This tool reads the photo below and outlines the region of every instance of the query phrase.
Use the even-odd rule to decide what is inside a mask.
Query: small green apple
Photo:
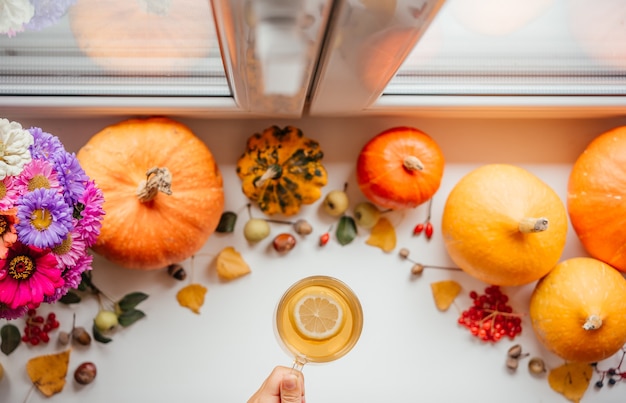
[[[348,210],[349,204],[349,200],[347,195],[345,191],[341,190],[333,190],[327,194],[323,202],[323,208],[329,215],[334,216],[340,216]]]
[[[250,218],[246,223],[244,227],[244,237],[250,242],[258,242],[266,238],[270,233],[270,227],[268,223],[265,219],[259,218]]]
[[[118,317],[116,313],[112,311],[106,310],[100,310],[94,320],[94,323],[97,329],[104,332],[109,331],[115,328],[118,324]]]
[[[380,219],[381,213],[377,206],[370,202],[361,202],[356,205],[354,209],[354,216],[356,224],[361,227],[366,229],[374,227],[374,226],[378,221]]]

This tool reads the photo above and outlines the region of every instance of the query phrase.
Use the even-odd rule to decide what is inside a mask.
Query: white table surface
[[[470,305],[469,290],[483,291],[486,285],[460,272],[429,270],[419,277],[410,275],[411,263],[398,258],[399,247],[409,248],[411,258],[426,264],[451,265],[441,239],[440,220],[445,197],[460,177],[478,165],[494,162],[514,163],[533,171],[565,199],[567,179],[572,162],[590,140],[604,130],[626,123],[624,119],[581,120],[380,118],[363,118],[282,120],[205,120],[181,118],[207,143],[216,156],[225,180],[226,209],[241,212],[234,234],[214,234],[195,258],[192,275],[189,261],[182,262],[194,280],[209,288],[199,316],[178,305],[175,295],[186,283],[171,279],[163,270],[148,272],[126,270],[96,257],[93,275],[98,286],[115,298],[136,290],[151,296],[139,306],[148,316],[113,335],[114,341],[106,345],[94,342],[87,349],[76,345],[72,350],[67,384],[63,392],[48,399],[37,392],[31,394],[27,402],[187,402],[246,402],[275,365],[291,365],[291,359],[279,346],[274,335],[272,319],[275,306],[282,293],[294,282],[309,275],[324,274],[342,279],[356,292],[364,308],[364,327],[360,340],[352,351],[336,362],[305,366],[307,403],[372,402],[568,402],[550,388],[546,378],[531,376],[524,360],[515,374],[505,368],[506,350],[517,342],[532,356],[542,356],[550,368],[560,365],[563,361],[547,352],[535,339],[528,318],[524,318],[522,335],[513,341],[506,339],[494,344],[480,342],[455,323],[461,310]],[[398,235],[397,249],[389,254],[365,244],[368,233],[362,230],[352,244],[340,246],[334,238],[323,248],[318,247],[318,238],[335,220],[320,211],[320,201],[304,208],[299,216],[312,222],[315,233],[299,240],[295,249],[281,256],[271,248],[271,237],[291,228],[273,223],[270,237],[251,247],[242,236],[246,201],[235,173],[235,161],[243,150],[248,136],[273,124],[294,124],[302,128],[306,136],[318,140],[325,152],[324,163],[330,174],[324,193],[347,185],[352,205],[364,199],[356,184],[354,168],[359,150],[366,141],[380,131],[396,125],[410,125],[428,132],[441,146],[448,163],[433,206],[434,235],[432,241],[410,235],[414,225],[426,217],[426,204],[409,211],[388,213]],[[23,344],[10,356],[0,355],[6,374],[0,385],[0,402],[22,403],[31,386],[25,370],[26,361],[33,356],[61,351],[55,342],[34,348]],[[122,117],[39,119],[14,117],[26,127],[36,125],[60,137],[68,149],[76,151],[93,133]],[[252,274],[228,283],[218,280],[213,258],[224,246],[234,246],[251,266]],[[39,308],[42,313],[54,309],[64,328],[70,327],[75,312],[78,324],[89,328],[98,306],[90,297],[75,307],[60,305]],[[444,279],[456,279],[464,288],[453,307],[443,314],[435,308],[429,283]],[[620,384],[597,391],[591,385],[582,402],[623,402],[626,385]],[[94,361],[99,369],[95,382],[81,387],[72,380],[73,370],[83,361]],[[532,285],[504,289],[516,311],[526,312]],[[570,227],[563,258],[586,255]],[[21,319],[14,322],[22,329]]]

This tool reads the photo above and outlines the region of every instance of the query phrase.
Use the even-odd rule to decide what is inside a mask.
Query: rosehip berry
[[[426,223],[424,231],[425,235],[427,239],[431,239],[432,235],[433,235],[434,229],[432,224],[430,221]]]
[[[328,233],[324,233],[324,234],[320,236],[319,243],[320,246],[324,246],[328,243],[330,238],[330,234]]]
[[[418,235],[422,233],[424,229],[424,224],[422,223],[420,223],[416,225],[413,230],[413,235],[417,236]]]

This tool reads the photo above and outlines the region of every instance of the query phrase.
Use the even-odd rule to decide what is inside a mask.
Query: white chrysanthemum
[[[29,131],[22,128],[21,124],[4,119],[0,119],[0,181],[7,176],[12,176],[19,175],[22,171],[25,165],[31,161],[31,156],[29,148],[34,142],[33,137]]]
[[[0,34],[9,34],[10,37],[15,32],[21,31],[24,24],[28,23],[34,15],[35,11],[34,7],[29,0],[0,0]]]

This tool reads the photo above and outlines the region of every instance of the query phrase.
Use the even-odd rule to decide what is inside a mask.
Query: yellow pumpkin
[[[537,283],[531,297],[529,313],[535,335],[546,348],[567,361],[593,363],[609,357],[619,351],[626,342],[626,279],[614,268],[599,260],[588,257],[579,257],[566,260],[556,265],[552,271]]]
[[[155,117],[146,119],[131,119],[107,127],[95,135],[79,150],[77,157],[86,172],[103,192],[105,214],[100,235],[93,249],[111,261],[126,268],[148,270],[161,268],[188,258],[200,249],[217,227],[224,207],[223,179],[211,152],[203,142],[185,125],[165,117]]]
[[[268,215],[281,214],[288,216],[297,214],[303,204],[311,204],[320,198],[322,193],[321,189],[327,182],[327,173],[322,163],[323,153],[317,141],[304,137],[301,130],[292,126],[287,126],[282,129],[276,126],[272,126],[259,133],[254,134],[248,139],[245,151],[238,160],[236,171],[242,182],[242,191],[251,201],[256,202],[261,210]]]
[[[442,220],[442,232],[447,252],[456,265],[472,276],[489,284],[503,286],[518,286],[537,280],[549,272],[559,260],[565,245],[567,230],[567,213],[563,202],[551,188],[537,177],[523,168],[507,164],[488,164],[475,169],[461,179],[451,191],[445,203]]]
[[[70,9],[69,15],[71,28],[79,48],[95,62],[107,70],[125,72],[131,71],[144,72],[169,72],[190,66],[207,56],[214,36],[210,3],[194,0],[78,0]]]

